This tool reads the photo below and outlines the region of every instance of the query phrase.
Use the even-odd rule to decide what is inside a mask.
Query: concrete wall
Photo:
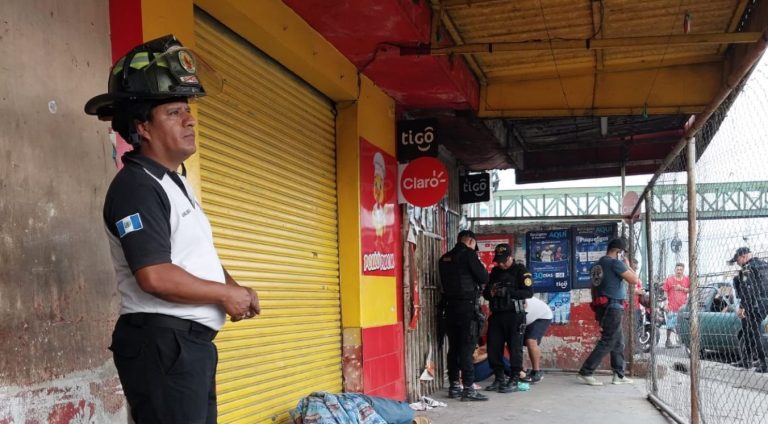
[[[119,303],[101,217],[103,196],[115,170],[107,124],[83,114],[83,105],[90,96],[104,92],[111,59],[107,0],[78,0],[77,5],[59,0],[4,0],[0,22],[0,340],[0,423],[125,422],[124,403],[107,346]]]

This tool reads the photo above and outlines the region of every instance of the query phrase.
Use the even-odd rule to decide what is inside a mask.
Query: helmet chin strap
[[[137,131],[134,123],[131,123],[128,130],[129,140],[126,140],[137,152],[140,148],[141,142],[140,137]]]

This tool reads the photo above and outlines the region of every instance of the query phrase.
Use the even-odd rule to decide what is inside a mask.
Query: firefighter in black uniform
[[[504,243],[496,246],[494,260],[497,265],[491,272],[488,284],[483,292],[484,297],[488,299],[491,312],[489,320],[487,339],[487,348],[489,364],[493,370],[495,377],[494,382],[485,389],[502,393],[517,391],[517,385],[522,367],[522,337],[525,327],[525,299],[533,297],[533,283],[531,275],[524,265],[515,263],[509,244]],[[511,376],[505,381],[503,356],[505,343],[510,353],[510,364]]]
[[[449,341],[449,348],[447,358],[447,365],[450,383],[449,397],[454,398],[460,395],[462,401],[483,401],[489,399],[474,390],[474,367],[473,354],[483,322],[478,300],[481,287],[488,282],[488,273],[476,253],[477,240],[474,233],[468,230],[459,232],[457,243],[454,248],[442,256],[439,261],[439,270],[442,289],[442,324]],[[461,372],[461,383],[459,383],[459,372]]]
[[[762,343],[761,330],[761,323],[768,313],[768,263],[758,258],[753,257],[749,247],[740,247],[735,253],[730,263],[735,263],[742,267],[738,276],[734,281],[736,293],[740,301],[737,315],[742,321],[744,348],[745,352],[742,356],[741,365],[746,368],[751,368],[753,359],[756,355],[760,363],[754,371],[762,374],[768,372],[765,350]]]

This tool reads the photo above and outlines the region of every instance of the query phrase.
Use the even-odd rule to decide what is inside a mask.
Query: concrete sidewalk
[[[531,391],[502,394],[480,390],[491,399],[483,402],[461,402],[457,399],[449,399],[445,390],[430,396],[436,400],[447,403],[448,407],[416,412],[416,415],[425,415],[435,424],[469,423],[474,424],[510,422],[521,423],[575,423],[584,424],[602,422],[656,424],[666,424],[674,422],[665,416],[646,399],[645,381],[637,379],[630,385],[611,385],[611,376],[595,374],[597,378],[607,384],[603,386],[589,386],[578,383],[575,373],[549,372],[541,382],[531,385]],[[478,384],[484,387],[492,382],[491,378]]]

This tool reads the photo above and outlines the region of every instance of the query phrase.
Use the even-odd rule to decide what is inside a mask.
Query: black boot
[[[518,384],[519,378],[514,377],[510,377],[506,382],[503,387],[504,388],[497,391],[500,393],[504,393],[517,392],[518,390]]]
[[[756,373],[768,373],[768,364],[764,363],[762,363],[758,365],[755,370]]]
[[[475,389],[471,388],[464,388],[462,392],[461,399],[462,402],[467,401],[487,401],[489,398],[479,393]]]
[[[497,391],[502,387],[505,385],[503,376],[502,378],[496,377],[493,382],[493,383],[488,386],[484,387],[486,391]]]
[[[463,391],[463,387],[460,383],[456,382],[452,383],[448,390],[448,397],[452,399],[461,397]]]

